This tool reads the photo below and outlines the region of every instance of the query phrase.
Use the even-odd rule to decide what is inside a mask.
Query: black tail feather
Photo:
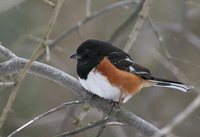
[[[165,87],[170,88],[177,89],[181,91],[186,92],[192,89],[193,87],[194,86],[189,86],[184,84],[184,83],[172,81],[158,78],[153,78],[149,80],[147,80],[153,82],[153,86],[161,87]]]

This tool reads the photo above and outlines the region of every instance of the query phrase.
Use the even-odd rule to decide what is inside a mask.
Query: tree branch
[[[105,128],[106,128],[106,123],[105,123],[101,125],[97,134],[96,137],[100,137],[103,133]],[[108,117],[107,116],[106,114],[103,114],[102,120]]]
[[[75,78],[64,72],[51,66],[41,63],[34,61],[28,73],[42,77],[46,78],[59,84],[65,87],[66,88],[71,90],[77,95],[81,98],[86,98],[86,102],[87,102],[93,106],[107,114],[109,114],[112,109],[111,117],[119,122],[128,124],[130,126],[135,127],[138,131],[144,135],[148,136],[152,136],[156,133],[160,135],[160,130],[156,127],[149,123],[132,113],[123,108],[119,108],[113,107],[113,103],[93,95],[89,93],[84,89],[83,88]],[[0,77],[10,74],[15,74],[20,72],[24,67],[28,60],[23,58],[15,57],[6,62],[0,63]]]
[[[117,8],[119,8],[125,5],[133,4],[136,2],[132,0],[123,0],[125,1],[120,1],[109,5],[105,7],[100,10],[93,13],[91,13],[91,15],[78,22],[74,25],[69,28],[70,29],[65,30],[53,40],[52,41],[51,43],[50,41],[49,47],[52,48],[60,42],[60,41],[73,32],[77,30],[90,21],[104,14]],[[42,57],[44,55],[43,53]]]
[[[105,118],[107,119],[102,119],[95,122],[90,123],[89,122],[87,126],[82,127],[75,129],[71,131],[66,132],[56,136],[61,137],[65,137],[77,134],[89,129],[92,128],[99,126],[109,121],[109,118]]]
[[[156,59],[161,63],[174,74],[174,76],[178,77],[177,78],[185,83],[191,83],[191,81],[186,77],[184,73],[181,72],[178,68],[179,67],[176,67],[173,63],[169,61],[161,55],[158,51],[154,50],[152,50],[153,55],[155,59]],[[192,85],[191,88],[194,88]],[[196,83],[192,83],[193,85]]]
[[[1,42],[0,45],[0,54],[7,59],[9,59],[17,57],[16,55],[6,48],[1,45]]]
[[[192,113],[200,106],[200,93],[186,108],[175,117],[164,127],[161,130],[162,134],[166,135],[170,133],[173,129],[175,127],[179,124],[184,120]],[[162,136],[156,135],[154,136],[156,137],[160,137]]]
[[[57,134],[61,133],[65,131],[65,129],[67,129],[70,124],[71,121],[69,119],[73,117],[74,119],[75,112],[77,108],[77,106],[69,106],[66,111],[65,115],[63,119],[58,127],[56,134],[57,132]],[[73,100],[77,100],[77,96],[75,96],[74,95]]]
[[[15,84],[15,82],[11,81],[7,81],[5,82],[0,82],[0,86],[11,86]]]
[[[53,7],[55,6],[55,3],[51,2],[53,1],[47,0],[43,0],[44,2]]]
[[[90,17],[91,15],[91,8],[92,0],[86,0],[86,17]]]
[[[42,41],[41,41],[34,52],[33,52],[31,57],[29,61],[27,62],[25,66],[21,71],[18,76],[14,87],[11,92],[8,100],[6,104],[5,108],[4,108],[0,118],[0,130],[3,125],[7,117],[7,116],[11,109],[17,95],[22,82],[25,77],[27,72],[30,68],[34,60],[38,60],[37,59],[44,51],[44,46],[45,46],[47,50],[45,51],[49,51],[49,47],[43,44],[45,43]],[[43,40],[44,40],[46,44],[47,39],[48,40],[51,33],[55,24],[56,20],[58,16],[58,14],[64,1],[65,0],[61,0],[57,1],[51,16],[51,18],[48,25],[48,28],[45,33],[43,37]],[[10,52],[10,53],[4,50],[2,51],[5,53],[7,53],[7,57],[11,58],[16,56],[14,54]],[[1,48],[3,48],[2,46]]]
[[[172,60],[172,58],[168,52],[164,44],[163,43],[163,39],[159,32],[156,28],[152,22],[150,18],[148,18],[148,21],[155,35],[158,40],[160,45],[162,46],[164,52],[167,59],[166,59],[156,51],[154,49],[154,54],[153,54],[155,58],[163,64],[167,69],[171,70],[176,77],[181,80],[187,83],[191,83],[191,81],[187,79],[187,78],[184,73],[183,73],[169,60]],[[175,127],[183,121],[192,113],[200,106],[200,94],[198,94],[198,96],[181,112],[170,121],[166,126],[161,129],[162,134],[168,136],[166,137],[171,137],[171,134],[170,134],[174,127]],[[153,137],[160,137],[160,136],[155,134]],[[198,91],[197,90],[193,90],[195,91],[198,93]],[[199,85],[198,88],[199,90]],[[192,85],[191,87],[193,87]]]
[[[63,103],[60,105],[42,114],[36,117],[20,127],[20,128],[17,129],[8,136],[8,137],[12,137],[13,136],[28,126],[42,118],[48,115],[61,109],[67,106],[75,104],[80,104],[84,102],[82,101],[74,101],[70,102],[67,102]]]
[[[136,18],[137,20],[138,15],[141,10],[143,6],[143,4],[145,0],[141,0],[136,6],[132,12],[125,20],[120,23],[118,27],[117,27],[111,35],[109,41],[109,42],[113,43],[119,36],[125,28],[126,27],[127,27],[129,23],[135,22]]]
[[[124,51],[128,53],[135,42],[138,35],[143,25],[144,21],[148,14],[150,7],[150,3],[151,5],[152,0],[145,0],[142,8],[140,12],[136,22],[132,30],[132,31],[129,36],[129,40],[127,42],[125,46]]]

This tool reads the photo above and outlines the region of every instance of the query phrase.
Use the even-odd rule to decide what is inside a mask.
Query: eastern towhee
[[[135,63],[128,54],[107,42],[96,40],[86,40],[79,46],[75,54],[70,57],[77,60],[77,71],[80,83],[85,89],[94,94],[105,99],[112,100],[120,103],[124,103],[130,99],[134,94],[138,92],[144,87],[154,86],[161,87],[172,88],[177,89],[181,91],[186,92],[192,88],[191,86],[187,86],[184,84],[179,82],[171,81],[153,77],[149,70]]]

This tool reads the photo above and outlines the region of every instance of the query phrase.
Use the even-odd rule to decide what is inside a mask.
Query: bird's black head
[[[71,56],[71,58],[76,59],[81,62],[85,62],[85,63],[89,62],[93,60],[96,60],[98,58],[102,58],[112,51],[113,47],[112,45],[106,42],[101,41],[97,40],[90,40],[92,39],[84,41],[81,45],[80,45],[76,51],[76,53]]]
[[[81,45],[80,45],[76,51],[77,52],[70,57],[77,60],[78,60],[77,69],[77,70],[79,77],[84,78],[86,78],[89,71],[93,69],[104,57],[109,55],[109,53],[119,51],[119,49],[113,46],[109,43],[103,41],[95,40],[90,40],[92,39],[84,41]]]

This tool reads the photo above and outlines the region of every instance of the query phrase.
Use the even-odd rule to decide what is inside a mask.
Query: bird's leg
[[[115,107],[120,108],[121,103],[117,102],[119,101],[114,101],[112,107]]]
[[[123,92],[121,90],[120,94],[119,99],[118,101],[121,106],[123,103],[124,98],[123,97]]]

